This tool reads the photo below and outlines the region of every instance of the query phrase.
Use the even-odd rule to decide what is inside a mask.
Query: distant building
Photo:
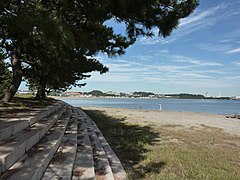
[[[109,91],[105,93],[108,95],[111,95],[120,96],[120,92]]]
[[[230,98],[240,100],[240,96],[233,96]]]
[[[66,96],[72,96],[73,97],[80,96],[82,94],[79,92],[64,92],[63,95]]]
[[[18,89],[17,94],[32,94],[34,92],[27,90],[19,90]]]
[[[158,96],[154,95],[150,95],[147,97],[152,98],[156,98]]]
[[[206,92],[205,95],[205,97],[208,97],[208,92]]]

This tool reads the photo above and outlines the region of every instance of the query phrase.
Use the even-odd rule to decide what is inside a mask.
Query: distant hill
[[[132,95],[135,96],[140,97],[144,97],[155,96],[157,95],[151,92],[133,92]]]
[[[180,94],[166,94],[165,96],[174,98],[187,99],[204,99],[204,96],[199,94],[194,94],[182,93]]]
[[[136,91],[129,94],[121,92],[112,92],[114,91],[103,92],[100,90],[92,90],[94,91],[86,92],[70,92],[63,94],[68,96],[70,95],[74,96],[74,95],[78,96],[81,95],[85,96],[102,97],[118,97],[137,98],[168,98],[187,99],[227,99],[227,100],[232,98],[228,97],[205,97],[204,95],[198,94],[181,93],[179,94],[156,94],[152,92],[150,92]]]

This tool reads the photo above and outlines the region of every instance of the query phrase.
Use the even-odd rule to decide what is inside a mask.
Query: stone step
[[[54,156],[44,174],[42,180],[48,180],[71,179],[72,177],[72,173],[76,154],[77,148],[77,129],[78,119],[72,115],[72,119],[70,119],[68,126],[60,146]]]
[[[19,119],[13,118],[12,119],[4,120],[0,120],[0,141],[5,139],[25,128],[29,126],[29,122],[30,118],[23,118]]]
[[[63,113],[66,109],[66,107],[62,107],[60,111],[53,114],[53,113],[49,116],[48,117],[41,120],[27,128],[23,130],[4,140],[0,141],[0,167],[1,173],[5,171],[11,166],[27,151],[41,139],[48,131]]]
[[[103,148],[106,153],[113,175],[114,179],[128,180],[127,175],[120,161],[112,149],[103,135],[99,129],[96,124],[86,113],[79,109],[79,113],[85,118],[89,119],[89,123],[90,122],[92,127],[95,132],[95,133],[97,136],[96,138],[99,140]]]
[[[113,173],[114,179],[121,180],[128,180],[127,175],[120,161],[110,146],[105,138],[102,134],[101,132],[95,123],[96,122],[91,121],[93,127],[103,148],[107,155],[107,157],[111,167]]]
[[[96,134],[93,129],[89,129],[89,136],[90,140],[92,143],[93,151],[94,165],[95,171],[95,175],[96,179],[101,179],[105,178],[111,180],[113,180],[114,179],[112,171],[110,167],[110,165],[106,155],[106,153],[103,148]]]
[[[41,179],[42,176],[46,169],[54,154],[57,150],[61,142],[72,112],[72,108],[68,108],[67,110],[61,118],[57,120],[57,121],[45,136],[33,147],[28,151],[11,167],[4,173],[3,174],[0,179],[11,179],[26,180]]]
[[[78,127],[78,133],[77,152],[74,167],[73,171],[73,175],[72,179],[75,180],[93,180],[95,179],[94,164],[93,155],[93,151],[89,137],[88,128],[89,128],[85,118],[79,116]]]
[[[6,118],[0,118],[0,141],[5,139],[11,136],[24,129],[38,121],[59,110],[65,103],[61,102],[63,101],[59,101],[52,105],[41,109],[37,108],[33,109],[26,117],[18,118],[10,118],[4,119]]]
[[[84,112],[79,110],[79,114],[84,117],[85,123],[86,123],[88,128],[87,128],[89,136],[90,141],[93,149],[93,154],[95,173],[95,178],[98,179],[105,179],[112,180],[114,179],[112,171],[108,160],[107,155],[101,143],[98,138],[97,134],[96,134],[91,122],[92,121]]]
[[[62,101],[59,101],[51,105],[44,108],[40,108],[38,111],[40,112],[35,113],[35,117],[31,118],[30,121],[30,125],[31,125],[40,120],[46,117],[54,112],[59,111],[57,110],[62,109],[60,108],[64,106],[68,106],[67,104]]]
[[[88,115],[78,108],[66,104],[63,106],[59,106],[60,110],[55,107],[47,117],[37,121],[32,125],[4,140],[0,141],[0,175],[1,173],[0,180],[11,179],[23,180],[28,179],[37,180],[41,179],[45,180],[52,179],[71,179],[106,180],[124,180],[128,178],[123,168],[121,163],[94,122]]]

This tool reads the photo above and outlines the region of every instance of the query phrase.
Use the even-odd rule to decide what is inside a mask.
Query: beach
[[[153,124],[160,127],[163,126],[171,126],[169,125],[175,126],[178,128],[193,129],[197,129],[207,127],[218,128],[227,133],[240,136],[240,120],[235,118],[228,118],[224,115],[210,114],[205,113],[183,112],[163,111],[149,110],[135,109],[113,108],[91,107],[84,107],[84,109],[88,109],[101,111],[105,113],[110,116],[124,117],[127,122],[136,123],[143,125]]]

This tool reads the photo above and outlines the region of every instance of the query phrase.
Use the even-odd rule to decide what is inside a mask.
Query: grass
[[[159,127],[153,124],[143,126],[138,124],[130,124],[127,117],[117,117],[109,116],[106,112],[95,110],[84,110],[97,124],[121,161],[130,179],[214,179],[240,179],[240,138],[223,132],[221,129],[204,126],[198,129],[192,128],[187,129],[181,126],[167,125],[163,127]]]
[[[7,103],[0,104],[0,117],[5,117],[5,118],[17,116],[19,117],[21,113],[24,113],[30,111],[34,108],[40,108],[45,107],[51,104],[54,100],[55,99],[47,98],[47,99],[43,101],[39,101],[35,100],[33,95],[16,95],[11,102]]]

